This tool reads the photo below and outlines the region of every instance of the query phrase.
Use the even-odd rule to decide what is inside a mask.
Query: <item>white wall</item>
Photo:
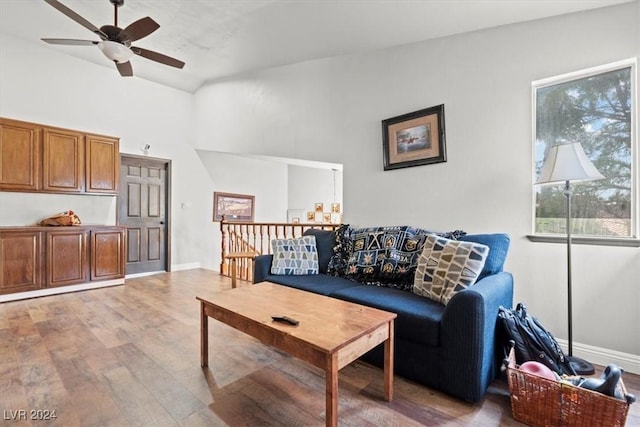
[[[212,83],[195,94],[195,144],[197,148],[288,157],[344,164],[344,198],[348,206],[344,221],[357,225],[409,224],[442,230],[463,229],[469,232],[508,232],[513,242],[506,268],[515,275],[516,301],[525,301],[530,308],[557,337],[566,339],[565,245],[528,242],[525,236],[531,232],[532,210],[531,82],[538,79],[640,55],[640,4],[634,3],[482,31],[375,52],[318,60],[252,73]],[[574,249],[574,349],[577,356],[589,346],[624,352],[636,367],[640,365],[640,249],[577,245]],[[442,103],[445,107],[447,163],[383,172],[380,120]]]
[[[342,170],[333,171],[329,169],[325,169],[302,166],[289,165],[288,170],[288,209],[303,210],[305,215],[299,219],[303,222],[307,222],[306,212],[313,212],[315,207],[315,203],[323,203],[324,208],[324,212],[331,212],[331,203],[335,202],[340,203],[342,213],[344,207],[342,197]],[[334,192],[334,176],[335,178],[335,195]]]
[[[235,154],[197,150],[199,156],[211,179],[210,187],[206,196],[212,206],[213,202],[213,192],[219,192],[254,195],[255,222],[285,222],[287,218],[287,165],[280,162],[274,162],[251,158],[244,158]],[[201,260],[203,266],[210,269],[219,270],[221,259],[221,235],[219,231],[220,222],[215,222],[214,231],[206,236],[200,236],[197,240],[203,240],[207,247],[207,258]],[[208,210],[210,217],[214,213],[211,205]]]

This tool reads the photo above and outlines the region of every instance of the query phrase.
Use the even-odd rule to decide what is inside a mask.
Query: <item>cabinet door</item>
[[[86,192],[118,194],[120,160],[119,149],[119,139],[93,135],[86,135]]]
[[[87,232],[84,230],[74,230],[72,227],[69,229],[50,231],[46,231],[46,249],[47,257],[46,276],[47,274],[46,283],[47,287],[53,287],[73,284],[87,282],[89,277],[88,270]]]
[[[39,189],[40,181],[41,127],[35,124],[0,118],[0,190],[21,191],[35,191]]]
[[[0,294],[28,291],[37,289],[41,287],[43,283],[42,276],[42,233],[35,231],[2,231],[0,234]]]
[[[91,255],[90,271],[91,280],[105,280],[125,277],[125,231],[121,228],[106,228],[108,229],[92,230],[90,239]]]
[[[80,192],[84,190],[85,179],[84,170],[84,136],[80,133],[59,129],[45,128],[43,132],[43,189],[48,191],[63,192]]]

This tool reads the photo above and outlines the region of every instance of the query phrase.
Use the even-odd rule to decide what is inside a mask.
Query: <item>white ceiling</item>
[[[148,15],[162,26],[156,32],[138,41],[134,45],[166,54],[186,62],[184,69],[180,70],[137,57],[132,59],[135,76],[193,93],[206,82],[243,72],[320,58],[374,50],[492,27],[629,2],[634,0],[325,0],[127,0],[118,12],[118,26],[123,27]],[[0,35],[6,33],[91,62],[116,69],[95,46],[66,46],[45,44],[40,38],[69,38],[98,40],[91,32],[41,0],[0,0]],[[98,27],[113,23],[113,7],[108,0],[59,0]]]

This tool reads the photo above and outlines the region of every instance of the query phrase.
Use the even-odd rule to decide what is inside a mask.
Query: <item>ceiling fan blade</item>
[[[97,27],[81,16],[63,4],[56,0],[45,0],[45,2],[86,28],[98,35],[103,39],[108,39],[107,35],[103,32]]]
[[[133,76],[133,71],[131,63],[128,61],[123,63],[119,63],[114,61],[118,70],[123,77]]]
[[[150,60],[181,69],[184,67],[185,63],[181,61],[163,54],[153,51],[137,47],[131,46],[131,50],[136,54]]]
[[[67,45],[96,45],[100,42],[95,41],[87,40],[67,39],[49,38],[42,38],[41,40],[50,44]]]
[[[128,26],[123,30],[122,30],[118,36],[118,38],[121,42],[127,40],[131,42],[135,41],[147,36],[156,30],[161,26],[150,17],[146,17],[138,20]]]

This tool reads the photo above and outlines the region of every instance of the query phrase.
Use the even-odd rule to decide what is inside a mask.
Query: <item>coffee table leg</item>
[[[337,353],[327,355],[326,371],[325,375],[326,379],[326,426],[334,427],[337,426],[338,412],[338,366]]]
[[[204,302],[201,302],[201,335],[200,339],[201,343],[201,367],[208,367],[208,317],[205,311],[205,307]]]
[[[237,272],[237,266],[238,258],[235,258],[231,259],[231,277],[232,281],[231,286],[232,284],[232,289],[236,288],[237,284],[237,276],[236,278]]]
[[[389,338],[384,343],[384,388],[385,400],[390,401],[393,399],[393,390],[394,368],[394,322],[392,319],[389,323]]]

